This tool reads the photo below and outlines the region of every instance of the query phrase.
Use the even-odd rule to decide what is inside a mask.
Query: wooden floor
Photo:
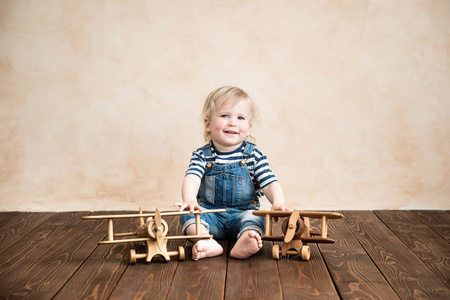
[[[310,244],[312,252],[311,261],[301,261],[297,256],[279,260],[272,259],[272,242],[264,242],[263,250],[246,260],[231,259],[227,255],[234,242],[220,241],[226,253],[218,257],[195,262],[190,259],[191,243],[183,240],[171,240],[168,245],[170,251],[180,245],[186,245],[186,261],[178,261],[175,256],[168,264],[159,260],[148,264],[140,260],[136,265],[129,265],[129,251],[135,244],[97,245],[98,241],[106,238],[106,221],[81,220],[81,216],[91,214],[84,212],[45,213],[11,212],[0,213],[0,299],[9,299],[214,299],[355,299],[450,299],[450,214],[445,211],[344,211],[345,219],[329,221],[329,235],[336,240],[336,244],[324,245]],[[132,230],[136,228],[136,218],[118,221],[115,229]],[[177,218],[166,218],[172,235],[180,230]]]

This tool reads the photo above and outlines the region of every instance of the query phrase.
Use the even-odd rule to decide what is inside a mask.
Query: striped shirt
[[[277,180],[270,168],[266,157],[262,151],[255,146],[250,156],[246,156],[243,151],[246,144],[244,141],[241,146],[237,149],[231,152],[221,152],[215,149],[213,143],[210,144],[211,153],[211,157],[206,157],[203,148],[205,147],[200,148],[193,152],[188,170],[187,170],[185,175],[192,174],[202,178],[205,172],[207,163],[211,162],[219,165],[223,165],[240,162],[243,158],[246,162],[246,165],[258,196],[262,195],[261,189],[267,186],[271,183]]]

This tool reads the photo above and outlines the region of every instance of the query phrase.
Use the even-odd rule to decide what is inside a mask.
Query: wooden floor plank
[[[130,244],[101,245],[97,247],[83,264],[58,293],[54,299],[85,299],[89,298],[96,299],[107,299],[110,295],[129,263],[129,252]],[[139,223],[137,219],[129,219],[123,219],[115,220],[114,225],[114,230],[116,233],[121,232],[135,231]],[[127,214],[133,212],[121,212]]]
[[[411,211],[438,234],[444,238],[450,244],[450,214],[445,211]]]
[[[42,257],[46,253],[59,241],[72,230],[75,226],[81,222],[81,216],[87,214],[82,212],[67,212],[54,214],[43,223],[37,227],[27,235],[15,243],[1,254],[0,259],[0,291],[6,289],[7,286],[19,278],[21,274],[31,267],[36,262],[37,258]]]
[[[20,214],[16,217],[10,218],[7,223],[3,225],[0,229],[0,254],[16,242],[21,239],[54,214],[55,213],[45,212],[40,213],[36,212],[25,212]]]
[[[227,259],[228,241],[218,241],[224,249],[224,253],[220,256],[199,260],[201,261],[193,261],[191,251],[192,247],[192,243],[190,243],[186,250],[186,259],[184,262],[180,262],[168,294],[167,299],[195,299],[214,300],[223,299],[224,295],[224,289],[227,266]]]
[[[439,278],[450,288],[450,244],[426,225],[410,211],[384,211],[376,211],[374,212],[395,234],[407,247],[413,251],[425,265],[433,271],[435,275]]]
[[[345,223],[344,219],[329,220],[328,228],[330,237],[337,241],[333,244],[320,244],[319,248],[342,299],[384,299],[388,300],[395,299],[399,299],[397,295],[375,265],[369,256]],[[346,212],[344,212],[344,218],[346,218]]]
[[[282,258],[277,262],[283,296],[284,299],[339,299],[339,297],[332,280],[316,244],[310,244],[311,252],[311,257],[309,261],[304,261],[300,260],[299,256],[288,256],[288,258]]]
[[[225,299],[283,299],[280,280],[276,261],[272,257],[272,249],[273,243],[268,241],[264,241],[262,249],[258,252],[249,258],[244,260],[229,258],[226,282],[226,290]],[[230,244],[231,249],[234,244]]]
[[[105,245],[97,246],[97,241],[105,238],[107,230],[104,220],[80,222],[79,218],[82,212],[60,213],[30,213],[26,212],[0,213],[0,254],[0,299],[38,299],[86,298],[91,299],[247,299],[311,299],[318,298],[413,299],[417,298],[440,299],[450,299],[448,283],[448,258],[449,244],[447,240],[449,211],[345,211],[345,219],[329,220],[329,237],[336,240],[336,244],[311,244],[312,256],[309,261],[301,261],[297,256],[279,260],[272,259],[272,242],[265,241],[263,249],[249,259],[241,260],[230,258],[228,253],[235,242],[221,241],[226,253],[221,256],[193,262],[191,256],[192,243],[181,240],[169,240],[168,249],[173,250],[179,245],[186,245],[186,261],[179,262],[175,256],[169,263],[157,261],[148,264],[139,259],[136,265],[128,265],[130,244]],[[174,217],[169,223],[169,235],[181,233],[178,217]],[[111,214],[110,211],[96,214]],[[119,224],[115,222],[116,233]]]
[[[121,279],[111,295],[110,299],[166,299],[167,295],[172,283],[173,278],[178,266],[178,257],[171,257],[170,262],[165,262],[161,259],[147,263],[142,260],[138,260],[136,264],[128,266]],[[179,235],[180,231],[178,217],[169,217],[165,219],[169,227],[168,235]],[[167,246],[168,250],[175,250],[179,246],[184,246],[186,240],[169,240]],[[143,252],[142,246],[137,252]]]
[[[8,224],[10,220],[14,217],[16,217],[20,214],[23,214],[20,212],[17,211],[13,212],[0,212],[0,228],[0,232],[2,232],[2,228],[1,227],[5,225],[6,224]]]
[[[425,298],[432,299],[450,299],[450,291],[446,285],[427,267],[421,262],[413,252],[409,249],[380,221],[376,215],[369,211],[346,211],[345,216],[345,221],[355,234],[361,244],[370,256],[397,294],[403,299]]]
[[[309,244],[311,251],[311,257],[309,261],[302,261],[298,255],[289,255],[285,257],[280,256],[280,260],[277,260],[278,271],[280,279],[282,292],[284,299],[339,299],[338,295],[325,264],[316,244]],[[272,230],[274,235],[279,236],[283,236],[281,226],[285,218],[280,218],[279,222],[274,222]],[[282,242],[274,242],[274,244],[278,244],[281,250]]]
[[[97,246],[97,242],[105,237],[106,228],[103,220],[95,220],[93,221],[84,221],[80,223],[63,239],[59,242],[43,256],[37,259],[36,263],[26,271],[13,283],[5,290],[0,293],[2,295],[9,299],[19,298],[42,299],[50,299],[62,288],[67,281],[81,265]]]

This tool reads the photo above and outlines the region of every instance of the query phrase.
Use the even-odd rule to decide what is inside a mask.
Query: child
[[[205,141],[209,143],[194,152],[182,185],[182,195],[183,203],[174,204],[182,210],[192,211],[206,209],[226,208],[226,212],[201,215],[201,228],[202,234],[211,234],[216,239],[237,238],[237,242],[229,254],[234,258],[245,259],[259,251],[262,246],[261,236],[265,229],[265,218],[252,215],[252,210],[258,210],[260,206],[258,198],[262,191],[271,203],[273,210],[287,210],[282,189],[269,167],[266,157],[254,144],[247,141],[250,136],[252,125],[256,112],[256,106],[247,93],[237,87],[222,87],[210,93],[206,100],[203,109]],[[192,252],[193,261],[222,254],[223,250],[220,244],[214,239],[201,239],[195,242]],[[191,235],[195,234],[195,220],[193,215],[182,215],[180,219],[184,234]]]

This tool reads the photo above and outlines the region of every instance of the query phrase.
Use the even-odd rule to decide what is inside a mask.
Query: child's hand
[[[174,204],[174,207],[179,207],[179,211],[190,210],[188,211],[193,212],[196,210],[202,211],[202,209],[198,202],[194,201],[187,201],[189,202],[185,202],[181,203],[181,202]]]
[[[289,208],[284,204],[280,204],[282,205],[274,203],[272,206],[271,210],[278,211],[291,211],[293,210]]]
[[[273,204],[271,209],[275,211],[292,211],[292,209],[288,208],[285,204],[281,204],[281,205],[275,203]],[[278,222],[279,218],[277,217],[275,217],[274,220],[276,222]]]

